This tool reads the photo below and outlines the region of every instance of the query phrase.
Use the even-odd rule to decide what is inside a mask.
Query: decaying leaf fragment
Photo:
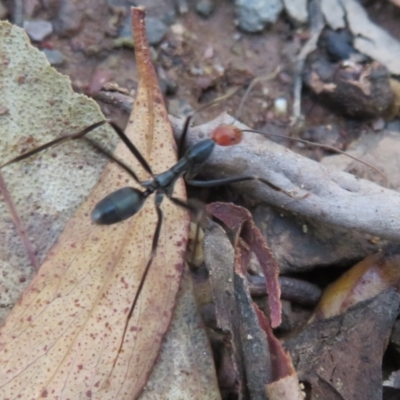
[[[210,222],[204,240],[204,251],[205,261],[209,274],[209,283],[211,288],[212,300],[215,306],[215,322],[223,337],[218,345],[220,364],[218,372],[220,385],[226,396],[248,396],[252,399],[266,399],[266,385],[293,374],[293,382],[297,382],[297,391],[300,397],[293,397],[293,390],[289,390],[292,399],[302,398],[299,385],[289,359],[278,342],[274,337],[270,324],[251,298],[246,275],[251,251],[256,254],[265,273],[270,301],[271,319],[275,325],[280,319],[280,291],[277,279],[278,269],[273,257],[254,224],[248,211],[232,204],[214,203],[207,206],[207,211],[220,220],[234,233],[234,251],[223,230],[217,224]],[[280,397],[269,397],[272,400]]]
[[[279,340],[275,337],[269,324],[264,315],[260,310],[256,309],[260,325],[263,329],[267,336],[271,355],[272,373],[272,381],[265,385],[266,394],[270,400],[302,400],[305,398],[305,394],[302,389],[304,388],[299,384],[299,380],[290,356],[283,348]]]
[[[64,231],[48,255],[40,270],[8,317],[0,331],[0,398],[54,398],[131,399],[137,397],[144,385],[159,351],[162,339],[169,325],[184,265],[183,256],[187,240],[188,216],[185,212],[165,201],[163,207],[165,217],[157,252],[136,308],[131,318],[120,354],[118,353],[131,303],[137,289],[150,252],[156,217],[151,199],[137,216],[115,226],[98,226],[91,223],[89,215],[95,204],[107,194],[120,187],[134,184],[113,164],[107,166],[98,184],[73,218],[69,220]],[[133,30],[135,34],[136,54],[140,80],[135,106],[126,133],[148,160],[155,173],[163,172],[176,161],[175,148],[167,115],[151,62],[145,34],[143,8],[137,8],[132,11]],[[146,178],[138,163],[122,144],[117,147],[115,154],[133,168],[141,178]],[[180,181],[175,188],[175,196],[182,198],[185,191]]]
[[[287,342],[284,346],[290,351],[301,380],[310,383],[311,398],[338,399],[351,397],[359,399],[370,398],[382,398],[382,359],[394,321],[397,315],[400,297],[396,290],[399,286],[399,247],[391,247],[379,253],[371,255],[353,267],[334,283],[327,288],[313,316],[304,330],[298,337]]]
[[[254,252],[260,264],[266,280],[267,289],[269,300],[270,310],[271,326],[274,328],[280,325],[281,319],[280,286],[278,280],[279,268],[271,252],[257,227],[255,225],[249,211],[241,207],[235,206],[232,204],[214,203],[207,206],[207,211],[212,215],[222,221],[227,227],[235,232],[235,249],[240,248],[240,252],[236,254],[237,258],[235,264],[241,267],[242,273],[245,274],[250,260],[250,252]],[[245,241],[245,246],[242,245]]]
[[[382,359],[393,324],[396,318],[400,300],[399,294],[393,289],[389,289],[372,298],[357,304],[349,309],[343,314],[331,318],[320,320],[308,325],[300,335],[284,343],[285,348],[289,351],[300,380],[307,383],[307,393],[309,399],[340,400],[349,398],[362,400],[367,399],[382,399]]]

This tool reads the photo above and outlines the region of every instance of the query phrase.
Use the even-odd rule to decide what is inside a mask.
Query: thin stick
[[[277,75],[281,72],[282,68],[281,65],[278,65],[275,70],[271,73],[265,76],[261,76],[254,78],[248,87],[241,100],[236,113],[235,115],[235,119],[239,119],[242,109],[246,100],[256,84],[263,81],[269,81],[275,79]]]

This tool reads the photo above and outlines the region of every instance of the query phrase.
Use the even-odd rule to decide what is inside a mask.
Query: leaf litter
[[[233,246],[229,241],[225,232],[217,224],[210,222],[207,228],[204,243],[204,257],[209,276],[211,296],[210,300],[215,306],[215,326],[221,333],[222,337],[218,339],[219,343],[214,345],[223,353],[224,362],[220,366],[218,372],[220,386],[226,399],[232,396],[263,400],[268,392],[269,399],[302,399],[303,395],[289,355],[285,353],[280,343],[275,337],[271,327],[277,327],[281,321],[280,287],[278,281],[278,265],[247,210],[232,204],[212,203],[207,206],[207,211],[223,223],[233,236]],[[250,295],[247,275],[252,251],[256,255],[266,280],[268,296],[270,323]],[[207,306],[207,301],[203,301],[203,307]]]
[[[353,183],[344,176],[339,177],[339,179],[336,175],[333,180],[336,181],[335,183],[339,182],[339,185],[340,189],[344,189],[349,191],[351,192],[353,191],[358,192],[360,188],[355,185],[353,187]],[[333,392],[327,392],[323,394],[326,396],[331,395],[334,391],[339,397],[337,398],[340,398],[340,390],[341,386],[341,382],[340,378],[337,382],[332,383],[332,381],[328,375],[328,377],[324,377],[320,380],[326,383],[332,387]],[[388,222],[389,218],[384,218],[383,224],[381,224],[380,229],[381,227],[381,232],[384,232],[384,227]],[[312,201],[310,204],[305,204],[305,209],[307,209],[307,207],[312,208],[315,206],[315,202],[313,205]],[[391,305],[396,308],[396,303],[395,299],[392,299]],[[311,380],[310,379],[311,384],[315,384],[316,380],[313,376]],[[378,354],[376,358],[378,360],[382,359],[382,354]],[[373,225],[369,220],[368,222],[364,227],[364,228],[368,225],[373,226]],[[319,195],[323,194],[323,191],[322,191],[314,193],[314,194]],[[339,224],[340,222],[345,220],[345,218],[340,218],[343,216],[340,216],[339,220]],[[389,192],[389,197],[393,196],[395,192]],[[378,196],[376,197],[377,201],[380,198],[384,198],[383,194],[382,192],[382,197]],[[385,303],[386,299],[382,297],[381,302]],[[389,233],[388,237],[393,237],[393,233]],[[380,341],[381,337],[378,335],[379,336],[375,339]],[[389,314],[393,311],[391,307],[390,310],[388,309]],[[387,319],[391,320],[392,316],[389,315]],[[343,207],[345,212],[349,210],[345,207]],[[335,367],[339,372],[339,366],[337,365]],[[320,393],[316,392],[313,394],[318,396]],[[350,223],[353,223],[358,221],[351,220]],[[374,380],[374,384],[379,384],[379,382],[375,381]],[[387,329],[383,334],[383,336],[385,336],[387,331]],[[349,213],[349,214],[353,214],[352,210],[351,209]],[[317,210],[317,214],[320,213],[321,210]],[[336,209],[334,209],[334,213],[335,212],[339,211]],[[364,308],[365,307],[369,306],[366,304],[364,304]],[[379,200],[374,203],[379,204]],[[386,327],[391,324],[387,323]],[[389,213],[386,217],[390,217]],[[217,168],[214,168],[215,171],[217,171]],[[392,215],[392,222],[393,220],[393,213]],[[311,191],[308,187],[307,190]],[[302,186],[300,189],[304,189]],[[306,172],[308,172],[307,169],[306,167]],[[301,213],[302,208],[302,206],[300,211]],[[290,205],[289,203],[289,207],[290,209]],[[360,396],[362,395],[360,392]],[[361,359],[363,356],[362,354]],[[278,155],[281,156],[281,154]],[[359,228],[359,226],[356,227]],[[395,232],[394,235],[396,235]],[[361,192],[363,191],[362,189]],[[395,195],[393,198],[394,199]],[[293,210],[296,211],[298,210]],[[282,397],[277,397],[280,398]]]

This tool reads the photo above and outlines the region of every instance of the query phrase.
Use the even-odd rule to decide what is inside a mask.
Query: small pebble
[[[108,7],[112,8],[116,8],[116,7],[120,8],[125,7],[123,8],[127,7],[127,1],[125,0],[107,0],[107,3]]]
[[[285,72],[281,72],[278,76],[281,82],[287,84],[293,82],[293,77],[287,73]]]
[[[161,42],[166,33],[168,29],[167,25],[159,19],[154,17],[146,17],[146,31],[148,40],[150,45],[155,45]],[[132,27],[130,14],[128,14],[126,18],[123,26],[119,34],[118,40],[132,40],[133,36],[132,31]]]
[[[276,22],[283,8],[283,6],[280,0],[235,0],[236,12],[240,29],[250,33],[262,31],[268,24],[272,24]]]
[[[128,17],[125,22],[118,36],[114,41],[114,47],[122,47],[133,48],[134,46],[133,36],[132,32],[131,27],[130,17]]]
[[[214,12],[215,8],[215,2],[212,0],[199,0],[196,5],[196,10],[198,14],[204,17],[208,17]]]
[[[284,98],[276,98],[274,102],[274,112],[275,116],[285,116],[287,113],[288,109],[287,100]]]
[[[183,14],[187,13],[189,9],[188,5],[187,0],[176,0],[176,2],[175,2],[177,6],[179,14]]]
[[[67,37],[72,36],[78,33],[81,29],[83,25],[83,12],[79,9],[79,5],[75,2],[67,0],[61,0],[61,5],[59,9],[58,15],[54,22],[54,27],[56,31],[59,35]]]
[[[352,36],[349,32],[345,31],[333,31],[328,29],[323,32],[320,40],[321,46],[325,47],[332,61],[348,60],[353,53],[356,53],[356,51],[352,45]]]
[[[24,21],[23,26],[24,29],[30,38],[35,41],[39,41],[39,42],[43,40],[49,35],[53,32],[53,27],[51,23],[47,21],[41,20],[37,20],[35,21]]]
[[[43,49],[42,52],[46,55],[48,62],[52,65],[62,65],[65,60],[64,56],[61,52],[57,50]]]
[[[308,11],[307,6],[308,8],[307,0],[283,0],[284,6],[287,14],[291,20],[298,24],[303,24],[307,23],[308,19]]]
[[[146,28],[147,36],[150,45],[155,45],[161,42],[161,41],[165,35],[168,29],[167,25],[161,20],[155,17],[147,17],[146,20]]]
[[[184,117],[193,113],[193,110],[189,103],[183,99],[182,99],[176,98],[178,99],[172,99],[168,101],[168,113],[175,116],[180,118]]]
[[[172,25],[170,29],[171,29],[172,33],[176,35],[183,35],[185,31],[184,25],[177,23],[173,25]]]
[[[225,69],[223,65],[219,64],[214,64],[214,69],[221,75],[223,75],[225,71]]]
[[[385,120],[382,118],[378,118],[373,121],[372,122],[372,129],[375,131],[380,131],[384,129],[385,127]]]
[[[190,69],[190,74],[193,76],[200,76],[204,74],[204,72],[203,68],[199,67],[191,66]]]
[[[208,46],[205,51],[204,53],[204,57],[205,59],[209,59],[214,57],[214,50],[212,46]]]
[[[242,38],[242,34],[238,32],[237,32],[233,34],[233,39],[236,41],[240,40]]]
[[[176,93],[177,92],[178,86],[177,82],[168,75],[164,68],[158,66],[157,70],[157,74],[160,87],[161,91],[164,95],[172,95]]]

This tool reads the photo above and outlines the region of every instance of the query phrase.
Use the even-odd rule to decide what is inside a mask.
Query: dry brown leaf
[[[292,360],[290,356],[283,348],[281,343],[274,335],[270,325],[265,316],[256,306],[255,311],[259,321],[260,326],[266,334],[268,341],[270,354],[272,375],[271,381],[265,385],[265,390],[269,400],[303,400],[305,396],[302,385],[300,385],[297,374],[293,366]]]
[[[172,322],[163,344],[160,357],[139,400],[153,400],[161,397],[167,399],[184,399],[219,400],[221,397],[215,373],[214,363],[208,339],[205,330],[200,328],[203,323],[197,311],[196,301],[193,294],[193,285],[191,275],[186,268],[183,278]]]
[[[3,325],[0,332],[0,392],[2,398],[38,398],[42,397],[53,398],[131,399],[137,396],[143,388],[159,350],[162,338],[169,325],[184,263],[182,258],[185,250],[188,220],[186,213],[166,201],[163,205],[165,219],[157,252],[136,308],[130,321],[121,353],[117,353],[120,345],[129,309],[150,252],[156,216],[150,200],[137,216],[114,226],[98,226],[90,222],[89,215],[95,204],[108,193],[132,182],[114,165],[108,165],[99,183],[74,217],[69,220],[63,233],[48,255],[38,274],[31,283]],[[148,159],[156,174],[175,163],[174,145],[171,130],[152,66],[144,33],[143,10],[139,8],[133,11],[136,51],[140,80],[135,108],[126,133]],[[140,166],[122,144],[117,147],[115,154],[126,161],[142,177]],[[183,186],[179,181],[174,195],[183,197]]]
[[[235,232],[235,245],[236,255],[235,263],[237,271],[241,268],[242,275],[245,275],[250,261],[247,257],[247,253],[254,252],[259,262],[265,277],[267,290],[269,301],[271,325],[274,329],[280,325],[282,308],[280,300],[280,286],[278,281],[279,267],[272,253],[257,227],[255,225],[250,212],[242,207],[231,204],[217,202],[208,205],[207,210],[210,214],[222,221],[227,227]]]
[[[310,322],[318,319],[329,318],[344,312],[350,307],[362,301],[369,299],[390,288],[398,288],[400,285],[400,253],[399,248],[394,247],[369,256],[355,265],[327,288],[324,292],[320,302]]]
[[[214,203],[207,207],[208,211],[214,214],[235,232],[235,258],[233,249],[225,233],[219,225],[210,222],[207,228],[204,241],[205,261],[209,274],[208,278],[212,296],[212,301],[215,307],[215,323],[223,335],[222,342],[218,347],[220,360],[218,373],[221,389],[226,391],[226,396],[248,396],[252,399],[265,400],[267,389],[269,399],[303,399],[303,395],[289,355],[283,349],[278,339],[276,339],[267,318],[250,297],[246,274],[247,269],[242,261],[248,258],[249,249],[259,251],[262,246],[257,240],[248,220],[248,212],[232,204]],[[204,307],[210,300],[203,296],[203,313],[207,313]],[[246,245],[240,244],[238,238],[239,232]],[[264,255],[264,263],[268,259],[268,255]]]
[[[70,218],[98,180],[107,160],[82,142],[70,143],[24,162],[15,164],[2,170],[0,176],[0,235],[0,320],[4,319],[39,266]],[[3,61],[0,67],[0,102],[7,111],[0,116],[1,135],[0,140],[0,157],[1,163],[67,132],[77,131],[89,124],[104,118],[97,104],[86,96],[73,93],[69,79],[61,75],[50,66],[44,54],[31,46],[25,32],[1,20],[0,25],[0,51]],[[95,131],[96,139],[103,143],[116,143],[117,137],[111,128],[103,127]],[[14,214],[10,213],[10,207],[14,208]]]
[[[218,373],[220,387],[225,399],[250,396],[251,399],[260,400],[265,400],[265,384],[271,380],[271,363],[266,335],[259,325],[253,306],[253,302],[250,296],[246,282],[242,275],[235,273],[235,268],[240,270],[241,266],[235,265],[233,248],[226,234],[218,224],[210,222],[204,239],[205,261],[209,274],[209,281],[215,310],[216,326],[224,336],[213,345],[218,349],[219,358]]]

